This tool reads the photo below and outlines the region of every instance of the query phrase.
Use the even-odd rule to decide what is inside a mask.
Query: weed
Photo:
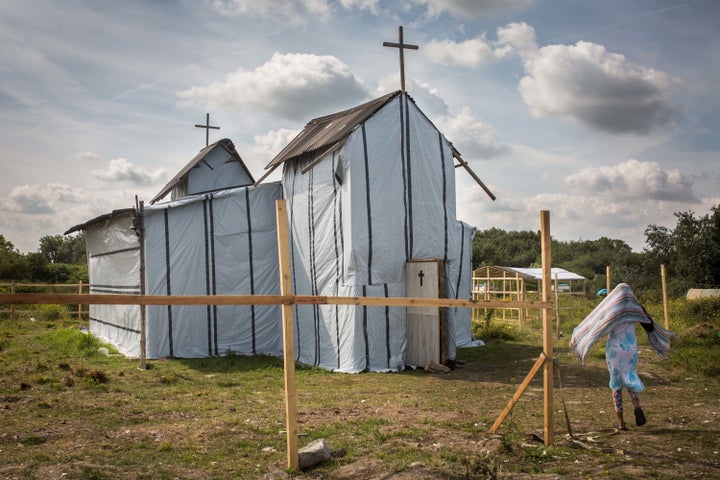
[[[461,458],[460,463],[464,469],[464,475],[463,479],[470,480],[497,480],[498,467],[496,461],[487,454],[480,454]]]
[[[47,322],[60,320],[67,313],[67,309],[61,305],[40,305],[38,315],[40,319]]]

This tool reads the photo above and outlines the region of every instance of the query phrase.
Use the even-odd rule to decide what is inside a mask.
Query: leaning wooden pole
[[[663,301],[664,319],[664,325],[666,330],[669,330],[669,321],[668,306],[667,293],[666,278],[666,274],[665,265],[661,263],[661,272],[662,294]]]
[[[283,328],[285,397],[286,411],[286,435],[288,468],[294,471],[299,470],[296,400],[295,365],[294,360],[294,338],[293,327],[292,302],[288,302],[281,305]],[[280,291],[282,296],[292,297],[290,256],[286,207],[285,200],[280,199],[276,201],[276,212],[278,251],[280,278]]]
[[[553,304],[551,300],[551,252],[550,219],[549,211],[541,211],[541,251],[542,273],[541,286],[543,321],[543,351],[530,371],[514,395],[492,427],[490,431],[495,433],[541,367],[543,367],[544,377],[544,441],[547,446],[552,445],[554,436],[553,403],[553,365],[554,357],[552,331],[552,316]]]
[[[543,307],[543,352],[547,358],[544,365],[544,442],[546,446],[552,445],[554,433],[553,408],[553,361],[554,357],[552,329],[552,307]],[[542,302],[551,302],[551,247],[550,224],[550,212],[544,209],[541,213],[541,240],[542,284]]]

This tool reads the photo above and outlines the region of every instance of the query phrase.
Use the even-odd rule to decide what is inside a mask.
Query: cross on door
[[[209,130],[212,129],[218,129],[219,131],[220,127],[218,126],[211,126],[210,124],[209,117],[209,113],[207,113],[206,116],[206,124],[195,124],[195,127],[200,128],[202,128],[206,129],[206,147],[209,146]]]
[[[418,276],[420,279],[420,285],[422,288],[423,284],[423,279],[425,275],[423,271],[421,269],[419,273],[418,272]]]
[[[400,69],[401,91],[405,92],[404,60],[404,49],[418,50],[420,46],[411,44],[405,44],[403,40],[403,27],[399,26],[399,43],[389,42],[383,42],[383,46],[388,47],[398,48],[399,52]]]

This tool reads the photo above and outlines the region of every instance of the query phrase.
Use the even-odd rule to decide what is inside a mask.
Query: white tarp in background
[[[405,297],[405,265],[408,259],[433,258],[444,260],[446,295],[451,298],[470,298],[472,228],[458,222],[455,215],[455,171],[451,148],[448,142],[404,94],[389,103],[354,131],[340,149],[329,154],[304,174],[300,171],[310,163],[296,161],[285,164],[283,176],[284,195],[288,202],[294,287],[295,294]],[[405,308],[342,306],[295,306],[297,357],[298,362],[344,372],[403,370],[407,329]],[[448,309],[447,357],[454,360],[456,346],[471,343],[470,311]]]
[[[275,295],[279,294],[277,244],[275,220],[275,200],[281,197],[281,186],[276,182],[253,187],[242,187],[145,207],[147,294],[168,295]],[[183,306],[147,306],[147,354],[148,358],[167,357],[203,357],[231,353],[280,355],[282,351],[282,338],[279,306]]]
[[[90,294],[140,294],[140,278],[139,241],[132,227],[133,211],[107,219],[85,229],[90,288]],[[132,357],[140,356],[140,307],[136,305],[90,305],[89,314],[89,328],[93,334],[116,346],[122,354]]]

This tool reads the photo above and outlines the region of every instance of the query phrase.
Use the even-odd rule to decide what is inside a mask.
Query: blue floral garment
[[[635,333],[635,322],[626,322],[618,324],[610,331],[606,345],[606,359],[610,375],[610,380],[609,385],[612,390],[616,390],[624,388],[638,392],[643,391],[645,388],[637,373],[638,351]]]

